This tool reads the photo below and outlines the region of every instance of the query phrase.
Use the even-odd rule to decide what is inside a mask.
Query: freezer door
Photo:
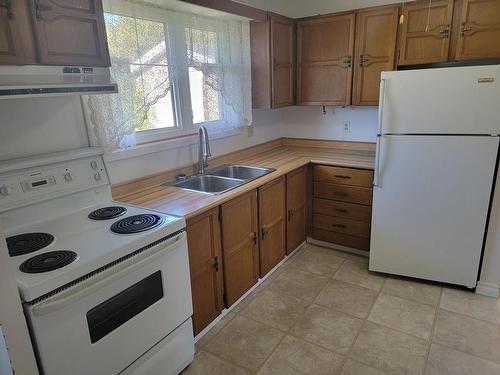
[[[383,72],[382,77],[385,82],[383,96],[384,100],[381,133],[412,134],[500,134],[500,65],[491,66],[462,67],[389,72]]]
[[[370,258],[370,270],[461,285],[471,288],[476,284],[498,148],[499,137],[459,136],[383,136],[379,138],[380,148],[378,168],[375,172],[378,176],[378,186],[374,186]]]

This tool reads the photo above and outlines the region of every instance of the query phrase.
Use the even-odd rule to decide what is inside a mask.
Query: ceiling
[[[235,0],[239,2],[262,9],[272,11],[289,17],[296,18],[336,12],[355,9],[364,8],[372,6],[384,5],[394,3],[399,3],[403,0],[396,1],[392,0]]]

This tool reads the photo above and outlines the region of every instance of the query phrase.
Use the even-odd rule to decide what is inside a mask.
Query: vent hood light
[[[0,66],[0,99],[45,97],[50,96],[81,95],[116,93],[118,91],[116,83],[112,80],[109,69],[100,67],[53,66],[27,65],[25,66]]]

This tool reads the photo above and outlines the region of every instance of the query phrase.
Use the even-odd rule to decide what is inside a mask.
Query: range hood
[[[112,80],[109,68],[97,67],[61,66],[45,66],[35,65],[13,66],[0,66],[0,99],[54,96],[75,95],[105,94],[118,92],[116,83]]]

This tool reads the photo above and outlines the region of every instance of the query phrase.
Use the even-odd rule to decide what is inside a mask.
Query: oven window
[[[163,297],[163,288],[161,270],[144,279],[90,310],[86,315],[89,328],[90,337],[93,344],[140,313],[159,300]]]

